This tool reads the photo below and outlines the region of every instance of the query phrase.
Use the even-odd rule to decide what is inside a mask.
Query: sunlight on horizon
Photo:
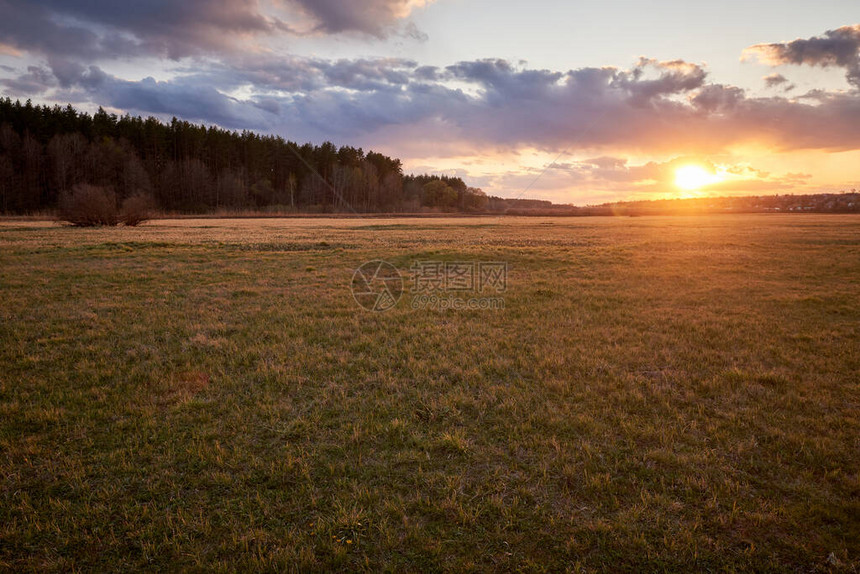
[[[699,190],[711,184],[719,183],[723,178],[716,174],[699,165],[692,164],[680,167],[675,170],[675,185],[682,190],[687,191],[694,191]]]

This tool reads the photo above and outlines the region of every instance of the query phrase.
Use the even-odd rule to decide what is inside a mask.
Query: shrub
[[[130,196],[123,201],[121,211],[120,218],[123,224],[127,226],[136,226],[150,219],[152,211],[154,206],[154,202],[151,197],[147,195],[138,194]]]
[[[59,203],[59,219],[80,227],[109,226],[116,226],[119,220],[118,215],[116,197],[113,191],[107,188],[100,187],[87,184],[78,184],[73,187],[71,191],[62,192]]]

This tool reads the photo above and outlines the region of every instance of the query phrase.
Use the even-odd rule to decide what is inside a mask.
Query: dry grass
[[[0,570],[200,570],[615,571],[669,570],[856,571],[860,563],[860,379],[860,217],[769,215],[622,219],[164,220],[129,229],[69,229],[25,220],[0,223]],[[360,310],[348,292],[353,270],[365,260],[384,258],[406,272],[414,260],[507,261],[511,268],[504,311],[415,312],[403,304],[381,315]]]

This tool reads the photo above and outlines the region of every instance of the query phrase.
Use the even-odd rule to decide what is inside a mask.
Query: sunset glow
[[[682,190],[689,191],[697,190],[722,180],[719,176],[698,165],[686,165],[675,170],[675,185]]]
[[[729,0],[721,5],[662,0],[646,5],[536,1],[527,5],[460,0],[362,0],[346,3],[293,0],[283,3],[200,0],[193,9],[169,3],[154,21],[119,3],[107,11],[89,3],[10,0],[16,24],[0,30],[0,97],[73,107],[92,113],[101,106],[109,112],[180,120],[280,136],[291,142],[351,146],[400,158],[405,172],[455,176],[490,195],[542,199],[575,204],[665,197],[680,193],[740,195],[835,192],[860,188],[860,25],[852,2],[828,0],[816,3],[786,0],[777,20],[768,5]],[[725,20],[724,13],[744,13],[744,19]]]
[[[700,1],[558,0],[0,0],[0,502],[0,571],[381,571],[860,572],[860,104],[860,0]]]

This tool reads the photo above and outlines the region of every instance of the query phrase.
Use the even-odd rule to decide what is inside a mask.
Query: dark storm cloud
[[[747,49],[744,55],[753,56],[770,65],[782,65],[787,64],[845,68],[848,81],[856,87],[860,88],[860,24],[827,31],[824,35],[807,39],[797,39],[790,42],[757,44]]]

